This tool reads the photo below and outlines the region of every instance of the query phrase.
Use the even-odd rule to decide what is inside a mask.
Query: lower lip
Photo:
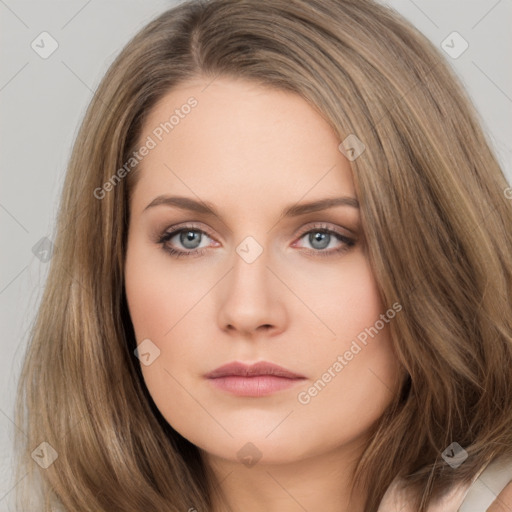
[[[248,377],[240,376],[228,376],[208,379],[212,384],[218,388],[238,396],[255,397],[267,396],[276,392],[287,389],[304,380],[303,378],[286,378],[269,375],[263,375],[259,376]]]

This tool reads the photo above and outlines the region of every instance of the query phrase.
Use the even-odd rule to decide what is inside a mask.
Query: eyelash
[[[338,240],[344,244],[338,249],[325,250],[303,249],[307,254],[311,254],[315,256],[325,257],[339,255],[347,251],[355,245],[356,241],[343,235],[335,230],[329,229],[327,225],[323,224],[315,224],[301,234],[297,240],[301,239],[306,235],[312,232],[316,233],[320,232],[325,234],[334,235]],[[172,256],[177,258],[184,257],[198,257],[204,254],[208,248],[195,249],[187,251],[177,250],[167,245],[167,242],[176,235],[184,231],[192,231],[207,235],[209,238],[213,238],[208,232],[193,225],[186,225],[169,232],[164,232],[159,238],[158,242],[162,247],[163,250]]]

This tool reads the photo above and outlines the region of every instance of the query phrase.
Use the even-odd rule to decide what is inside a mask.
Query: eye
[[[175,229],[170,232],[165,232],[160,238],[158,242],[162,245],[164,250],[170,254],[177,257],[184,256],[198,256],[204,253],[206,248],[208,247],[208,244],[201,246],[201,243],[206,239],[210,238],[206,232],[193,226],[186,226],[180,229]]]
[[[158,243],[162,245],[164,250],[171,255],[177,257],[187,256],[194,257],[200,256],[205,253],[210,245],[207,239],[214,240],[207,232],[192,225],[186,225],[163,233],[158,240]],[[343,253],[347,251],[356,244],[356,240],[350,238],[324,224],[317,224],[312,227],[314,228],[302,233],[298,240],[305,239],[310,248],[299,245],[295,242],[292,246],[299,247],[306,253],[315,256],[331,256]]]
[[[310,229],[302,234],[299,239],[300,240],[305,239],[312,249],[306,247],[305,249],[307,253],[320,256],[327,256],[335,254],[339,254],[347,251],[356,244],[356,241],[331,228],[324,224],[313,225],[314,229]]]

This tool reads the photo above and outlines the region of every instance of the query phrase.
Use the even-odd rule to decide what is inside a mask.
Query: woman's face
[[[369,427],[379,418],[397,390],[399,369],[389,336],[389,324],[401,306],[383,305],[367,258],[350,163],[338,148],[340,142],[325,120],[302,98],[292,93],[267,89],[247,81],[219,78],[207,86],[207,82],[189,82],[171,91],[153,110],[145,122],[141,143],[140,175],[132,196],[125,274],[128,305],[138,344],[144,380],[156,405],[172,427],[214,459],[219,458],[247,464],[288,462],[328,453],[347,452],[365,442]],[[297,378],[281,377],[260,366],[258,376],[227,375],[209,378],[208,373],[235,361],[247,366],[263,361],[285,368]],[[330,207],[322,201],[341,200]]]

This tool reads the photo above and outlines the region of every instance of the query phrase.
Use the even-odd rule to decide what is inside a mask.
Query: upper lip
[[[217,378],[229,376],[243,376],[247,377],[256,376],[269,375],[292,379],[306,378],[304,376],[288,370],[276,364],[264,361],[261,361],[254,364],[247,364],[235,361],[224,365],[206,374],[206,378]]]

